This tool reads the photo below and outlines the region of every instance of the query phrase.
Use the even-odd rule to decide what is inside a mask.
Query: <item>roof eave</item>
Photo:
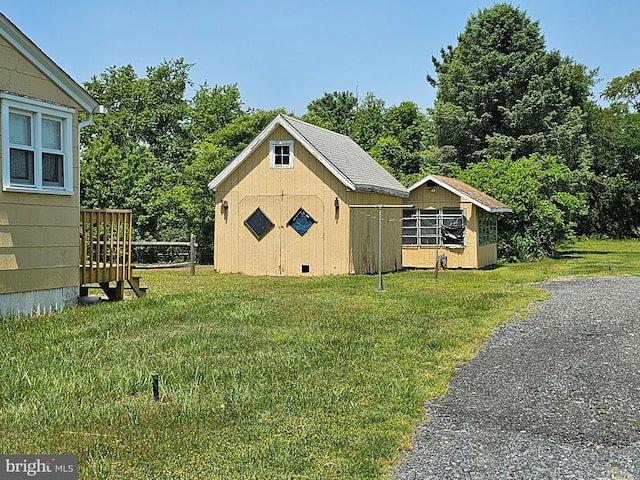
[[[354,189],[355,191],[371,193],[378,193],[406,198],[410,197],[409,196],[409,191],[404,191],[400,190],[381,187],[373,185],[357,184]]]
[[[208,186],[209,190],[215,192],[218,186],[232,174],[257,148],[276,128],[278,124],[278,114],[270,123],[227,165],[214,179],[209,182]]]
[[[0,14],[0,32],[8,36],[7,40],[26,58],[31,62],[60,88],[83,108],[88,113],[92,113],[101,106],[98,101],[91,95],[52,60],[36,45],[15,25],[4,15]]]
[[[485,210],[490,213],[513,213],[513,209],[509,207],[483,207],[482,205],[478,205]]]
[[[434,175],[429,175],[408,188],[410,192],[426,183],[430,180],[438,185],[476,205],[489,213],[512,213],[513,211],[510,207],[506,206],[502,207],[492,207],[484,204],[476,199],[472,198],[463,192],[442,181]]]
[[[284,115],[279,114],[278,116],[281,117],[283,127],[298,141],[315,157],[348,189],[356,190],[357,186],[346,176],[331,162],[289,122]]]

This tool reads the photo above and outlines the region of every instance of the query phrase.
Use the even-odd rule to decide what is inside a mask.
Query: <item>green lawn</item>
[[[523,315],[547,294],[532,283],[569,275],[635,275],[640,273],[640,241],[587,241],[571,246],[562,258],[480,271],[441,271],[437,281],[431,271],[408,271],[384,276],[385,292],[378,292],[376,276],[344,276],[324,278],[251,277],[217,274],[203,269],[194,277],[183,271],[142,271],[143,283],[151,287],[147,298],[72,308],[42,317],[0,320],[0,451],[4,453],[77,453],[80,458],[81,479],[338,478],[385,478],[389,467],[399,461],[399,452],[410,445],[412,432],[422,419],[425,399],[444,394],[457,365],[473,356],[495,327],[515,315]],[[151,373],[159,373],[161,401],[152,399]]]

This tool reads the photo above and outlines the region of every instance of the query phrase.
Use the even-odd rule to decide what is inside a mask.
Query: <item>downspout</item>
[[[92,123],[94,113],[100,114],[104,114],[107,113],[107,109],[103,105],[99,105],[90,112],[88,112],[87,117],[83,122],[79,122],[78,126],[79,130],[80,130],[86,127]]]

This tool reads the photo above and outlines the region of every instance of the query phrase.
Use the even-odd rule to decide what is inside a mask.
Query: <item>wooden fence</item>
[[[132,247],[189,247],[189,253],[188,251],[189,261],[187,262],[177,263],[141,265],[133,265],[132,268],[139,269],[173,268],[190,267],[190,271],[191,275],[195,275],[196,254],[198,245],[196,242],[196,236],[191,233],[189,242],[131,242]]]

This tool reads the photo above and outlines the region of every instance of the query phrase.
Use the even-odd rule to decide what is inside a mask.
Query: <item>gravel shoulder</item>
[[[590,479],[640,480],[640,277],[604,277],[560,280],[543,284],[552,296],[538,305],[538,309],[525,319],[511,321],[499,328],[475,357],[460,367],[451,382],[448,395],[426,404],[426,413],[430,420],[418,428],[411,450],[394,473],[401,479]]]

